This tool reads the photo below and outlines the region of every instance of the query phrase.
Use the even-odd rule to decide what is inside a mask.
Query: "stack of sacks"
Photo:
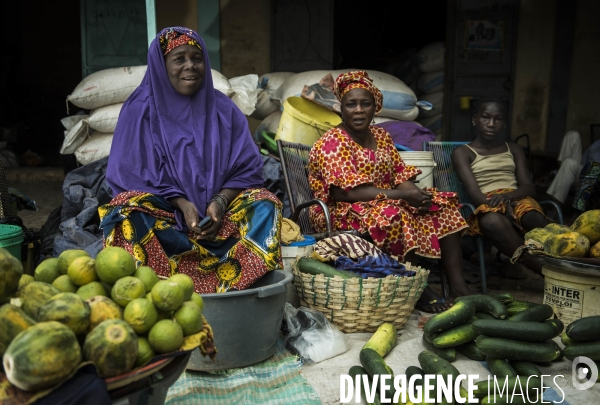
[[[255,110],[251,115],[251,117],[262,121],[254,133],[254,138],[258,143],[262,142],[262,131],[276,133],[282,112],[280,101],[274,98],[277,90],[287,79],[296,74],[292,72],[272,72],[259,76],[257,90],[258,90],[257,99]]]
[[[147,67],[139,66],[108,69],[96,72],[83,79],[67,99],[76,106],[86,110],[91,110],[89,116],[83,115],[78,115],[67,117],[62,120],[66,128],[65,137],[60,154],[70,154],[74,153],[78,162],[83,165],[93,162],[109,155],[113,136],[117,123],[120,111],[125,101],[141,83]],[[231,97],[236,94],[226,77],[212,69],[213,84],[216,89]]]
[[[417,83],[417,89],[420,100],[428,101],[434,107],[430,110],[421,110],[417,120],[420,124],[435,133],[437,139],[441,139],[442,124],[444,73],[444,55],[445,51],[443,42],[437,42],[428,45],[419,50],[417,54],[417,65],[421,73]]]
[[[418,101],[413,91],[399,79],[389,74],[372,70],[365,70],[373,81],[383,94],[383,108],[378,117],[394,120],[414,121],[419,113],[419,107],[428,108],[429,103]],[[287,98],[291,96],[300,96],[305,85],[311,85],[320,82],[327,74],[331,74],[334,79],[342,73],[357,69],[344,69],[331,71],[321,70],[299,73],[288,78],[279,88],[276,93],[274,98],[278,100],[282,105]]]
[[[399,79],[389,74],[372,70],[366,70],[376,86],[381,90],[384,99],[383,108],[378,117],[375,117],[375,124],[388,121],[413,121],[419,113],[419,108],[428,109],[432,107],[427,101],[418,101],[413,91]],[[269,92],[270,105],[274,112],[264,118],[255,133],[255,138],[260,141],[261,131],[277,132],[281,113],[278,106],[282,106],[288,97],[301,96],[304,88],[321,82],[324,77],[330,74],[335,79],[340,74],[354,69],[332,70],[323,70],[310,71],[294,74],[285,73],[288,76],[276,89]],[[256,114],[260,111],[270,111],[257,106]],[[284,73],[271,73],[270,75],[283,75]]]

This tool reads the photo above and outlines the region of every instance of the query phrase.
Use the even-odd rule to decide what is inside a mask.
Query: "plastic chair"
[[[317,239],[321,239],[330,236],[332,232],[331,218],[326,203],[322,200],[313,198],[312,192],[308,180],[308,158],[311,147],[302,144],[276,140],[282,166],[286,188],[290,201],[291,209],[293,213],[290,219],[298,224],[303,234],[311,235]],[[316,204],[320,206],[324,212],[327,230],[327,233],[315,233],[309,221],[307,208]]]
[[[423,149],[426,151],[432,151],[436,165],[433,171],[433,176],[434,186],[441,191],[451,191],[458,192],[458,201],[462,204],[461,213],[465,219],[474,212],[476,207],[470,203],[468,196],[453,167],[451,159],[452,152],[459,146],[469,142],[423,142]],[[482,293],[487,294],[487,287],[484,257],[484,249],[483,238],[477,235],[475,238],[479,254],[479,258],[482,287]],[[553,201],[540,201],[540,205],[552,205],[557,209],[559,223],[563,225],[563,218],[561,208]],[[446,296],[446,286],[443,282],[444,294]]]

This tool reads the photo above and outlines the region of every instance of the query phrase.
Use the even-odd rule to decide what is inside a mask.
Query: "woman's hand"
[[[210,240],[215,238],[221,226],[223,219],[224,214],[220,205],[216,202],[212,202],[208,207],[206,212],[206,216],[212,219],[203,227],[197,239]]]
[[[518,232],[522,232],[523,230],[522,225],[521,227],[518,223],[517,218],[514,212],[514,208],[516,204],[516,202],[508,202],[510,203],[506,203],[505,215],[509,220],[513,226]]]
[[[203,231],[198,227],[199,220],[199,216],[198,211],[193,203],[183,198],[179,198],[177,202],[177,208],[183,213],[186,224],[188,229],[198,234],[199,234]]]
[[[504,204],[508,205],[510,200],[508,199],[506,194],[493,194],[492,196],[488,197],[487,196],[488,205],[492,207],[496,207],[502,203],[506,203]]]
[[[421,211],[429,211],[432,204],[432,193],[425,190],[416,187],[404,190],[404,194],[402,199],[406,201],[413,207],[417,208]]]

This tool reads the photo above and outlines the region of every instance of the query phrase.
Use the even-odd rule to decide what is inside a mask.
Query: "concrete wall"
[[[221,55],[222,73],[229,78],[254,73],[260,75],[270,72],[270,40],[271,18],[271,0],[255,0],[251,1],[241,0],[220,0],[221,10]]]
[[[567,130],[577,130],[581,133],[584,149],[589,146],[590,134],[590,124],[600,124],[600,25],[600,2],[596,0],[578,0],[572,63],[567,120]]]
[[[556,0],[522,0],[520,4],[516,58],[512,116],[512,139],[527,132],[530,136],[532,150],[544,150],[549,108],[550,87],[552,68],[554,44],[554,32],[556,5]]]

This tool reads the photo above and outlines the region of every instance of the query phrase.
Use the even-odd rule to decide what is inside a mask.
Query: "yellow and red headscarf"
[[[368,75],[366,71],[349,71],[351,72],[342,73],[336,78],[333,90],[337,98],[341,101],[343,96],[350,90],[358,88],[363,88],[370,92],[373,96],[375,101],[375,115],[378,115],[382,109],[383,100],[383,96],[380,90],[374,85],[372,80]]]
[[[183,27],[175,27],[168,30],[162,35],[159,36],[159,40],[161,48],[163,52],[163,56],[165,56],[171,51],[175,48],[182,45],[190,45],[198,47],[202,52],[202,48],[195,36],[193,30],[185,29],[190,31],[188,32],[184,31]]]

